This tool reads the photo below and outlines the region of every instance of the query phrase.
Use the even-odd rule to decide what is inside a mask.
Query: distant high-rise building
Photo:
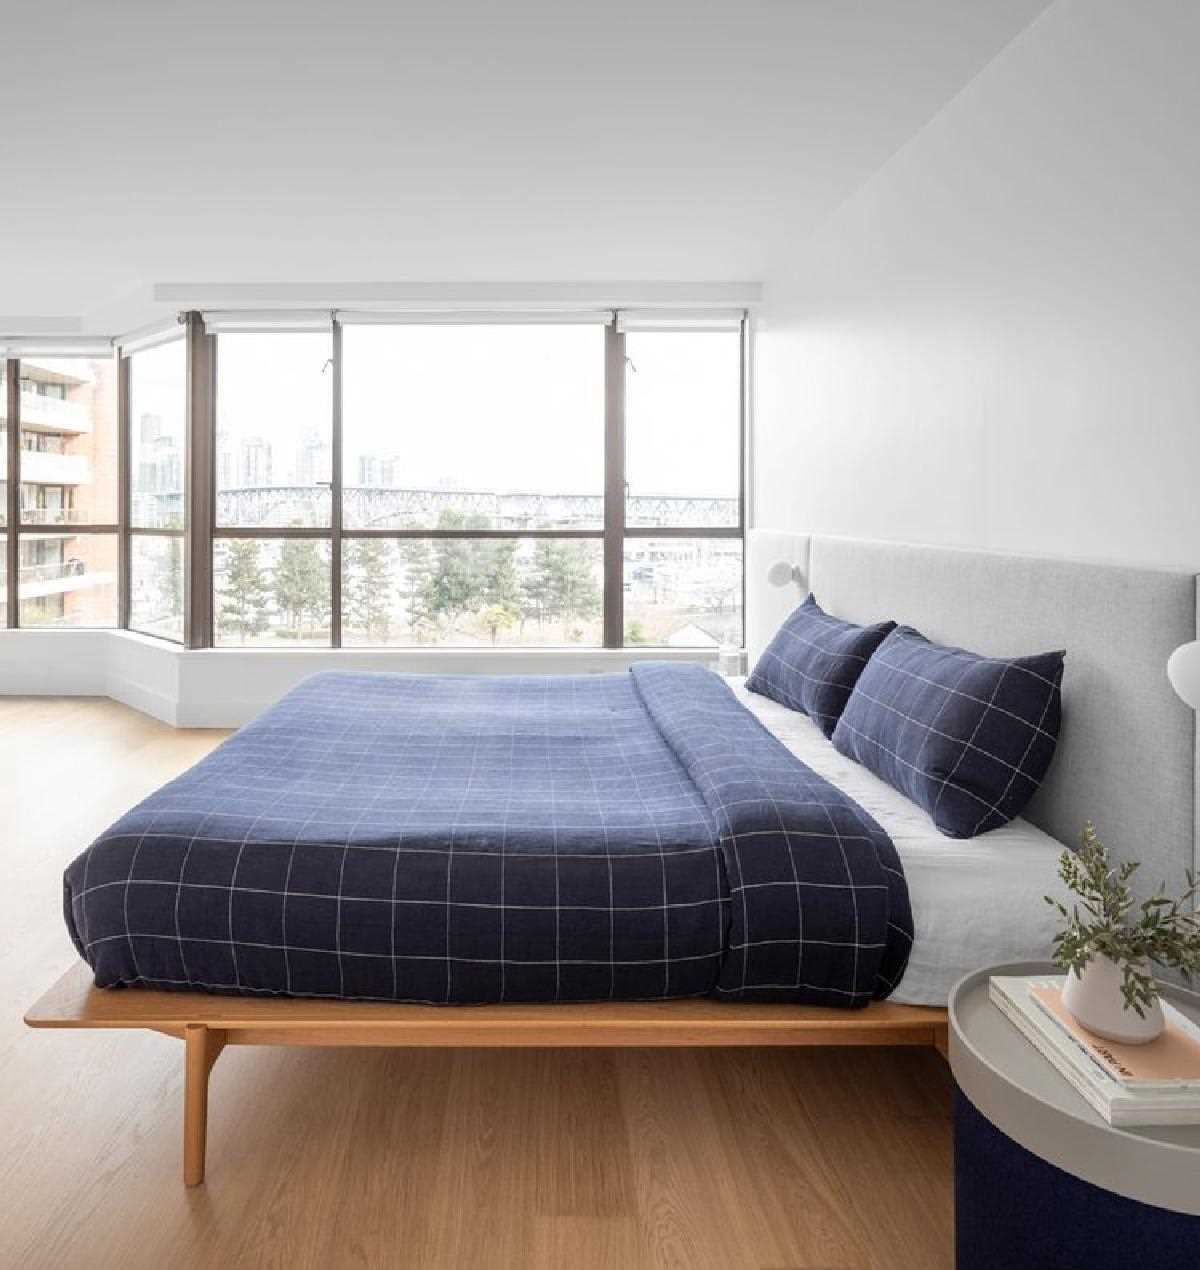
[[[236,483],[236,469],[235,456],[230,446],[226,445],[220,448],[217,457],[217,488],[221,490],[232,488]]]
[[[359,457],[359,485],[364,487],[385,488],[395,488],[397,484],[398,462],[397,456],[393,454],[367,453]]]
[[[180,492],[183,488],[183,465],[182,456],[174,436],[163,435],[158,438],[153,447],[154,480],[152,488],[156,491],[166,493]]]
[[[296,461],[296,483],[300,486],[310,486],[327,483],[331,480],[331,447],[328,441],[318,432],[314,430],[302,439],[298,445]]]
[[[249,437],[242,440],[240,458],[240,473],[241,483],[243,487],[268,486],[272,485],[272,450],[270,444],[262,437]]]

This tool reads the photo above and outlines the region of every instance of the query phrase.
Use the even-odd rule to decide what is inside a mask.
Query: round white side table
[[[953,989],[949,1001],[949,1059],[958,1090],[955,1111],[956,1248],[958,1270],[1074,1270],[1105,1270],[1142,1265],[1151,1270],[1200,1270],[1200,1125],[1127,1128],[1110,1127],[987,998],[991,975],[1061,974],[1048,963],[1023,963],[988,968],[964,977]],[[1166,985],[1163,997],[1200,1022],[1200,995]]]

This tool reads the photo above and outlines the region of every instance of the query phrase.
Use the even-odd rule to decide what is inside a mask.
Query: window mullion
[[[744,648],[746,643],[745,631],[746,627],[747,591],[745,560],[745,539],[748,515],[752,514],[753,506],[748,489],[753,477],[750,461],[748,423],[750,404],[750,364],[749,321],[748,314],[743,313],[739,331],[739,481],[738,528],[742,541],[741,612],[742,616],[740,646]]]
[[[19,360],[10,358],[6,363],[7,474],[6,507],[6,592],[7,624],[10,628],[18,626],[19,565],[20,475],[20,367]]]
[[[206,332],[198,312],[189,312],[186,318],[186,379],[187,389],[185,447],[186,464],[184,602],[184,643],[187,648],[211,647],[212,642],[212,539],[214,492],[215,488],[213,467],[215,419],[215,339]]]
[[[625,336],[617,330],[615,321],[605,327],[605,459],[603,643],[606,648],[620,648],[623,643],[623,610],[624,590],[623,567],[626,488],[625,471]]]
[[[114,349],[117,390],[118,477],[118,626],[122,629],[130,629],[131,548],[130,543],[131,500],[130,361],[119,349]]]
[[[334,316],[332,323],[331,337],[332,373],[331,461],[331,506],[330,510],[331,584],[330,638],[333,649],[342,645],[342,558],[343,498],[342,355],[342,325]]]

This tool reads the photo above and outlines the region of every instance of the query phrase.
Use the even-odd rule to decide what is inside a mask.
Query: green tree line
[[[347,627],[381,643],[388,641],[398,610],[403,612],[417,641],[433,642],[465,627],[496,642],[510,628],[560,623],[566,639],[582,639],[583,624],[600,614],[603,595],[594,577],[588,543],[559,539],[538,539],[530,563],[518,569],[516,538],[434,539],[353,539],[346,541],[342,607]],[[323,544],[311,539],[284,539],[274,571],[264,568],[259,540],[241,539],[228,541],[224,565],[218,576],[218,618],[223,631],[246,641],[269,630],[275,618],[280,637],[301,639],[326,627],[330,617],[329,568]],[[439,519],[438,529],[489,529],[486,518],[445,511]]]

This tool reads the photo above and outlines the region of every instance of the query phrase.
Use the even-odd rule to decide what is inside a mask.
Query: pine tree
[[[285,615],[296,638],[304,639],[307,621],[313,625],[323,624],[330,611],[329,572],[327,564],[322,560],[318,543],[314,540],[289,538],[283,541],[274,580],[274,598],[279,611]]]
[[[164,541],[166,556],[164,564],[158,573],[158,587],[165,614],[169,615],[180,612],[183,596],[182,540],[178,538],[169,538]]]
[[[549,607],[551,583],[550,579],[553,569],[551,558],[555,543],[551,540],[542,539],[537,541],[531,566],[521,583],[521,606],[523,619],[532,617],[541,628],[549,616]]]
[[[464,615],[479,608],[487,597],[490,541],[474,539],[438,538],[433,540],[431,569],[422,582],[421,604],[434,623],[441,621],[452,631]],[[486,517],[447,510],[439,516],[438,529],[485,530],[491,526]]]
[[[552,595],[556,606],[565,620],[592,618],[601,611],[602,595],[596,581],[587,549],[582,543],[563,542],[552,579]]]
[[[522,588],[526,612],[534,616],[540,625],[547,621],[559,620],[565,625],[594,617],[601,610],[602,596],[594,576],[590,555],[584,543],[557,540],[540,540],[537,545],[532,568]]]
[[[371,641],[386,644],[390,631],[392,609],[390,599],[392,573],[391,544],[377,539],[353,540],[347,545],[343,603],[350,626],[364,632]]]
[[[482,540],[474,545],[478,548],[477,570],[479,577],[481,597],[487,604],[507,608],[515,611],[519,608],[520,585],[516,564],[517,539]]]
[[[269,624],[270,602],[268,583],[259,561],[259,543],[252,539],[238,539],[230,542],[227,546],[223,582],[219,591],[219,619],[224,629],[239,636],[243,642],[266,630]]]
[[[521,587],[516,565],[517,543],[515,539],[483,540],[470,545],[474,548],[473,564],[477,580],[478,591],[474,607],[479,609],[479,622],[488,633],[493,644],[497,642],[499,632],[514,625],[521,617]]]
[[[404,580],[400,588],[400,593],[405,602],[411,634],[419,642],[425,642],[431,635],[435,626],[435,615],[431,614],[426,604],[427,592],[427,583],[433,568],[432,555],[428,541],[423,539],[402,539],[397,544],[397,553],[403,569]]]
[[[452,630],[459,619],[473,607],[480,590],[477,559],[473,550],[477,544],[469,540],[455,539],[435,539],[432,548],[433,561],[432,570],[423,581],[421,600],[431,618]]]

